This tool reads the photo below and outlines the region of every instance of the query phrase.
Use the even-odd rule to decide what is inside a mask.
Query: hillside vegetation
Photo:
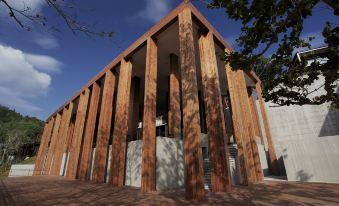
[[[0,164],[7,164],[9,159],[13,159],[14,162],[19,162],[27,156],[33,156],[35,153],[38,147],[41,135],[43,130],[44,122],[34,117],[24,116],[16,112],[16,111],[0,105]]]

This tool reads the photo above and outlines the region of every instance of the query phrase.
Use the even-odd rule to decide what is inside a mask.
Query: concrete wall
[[[315,182],[334,182],[339,183],[339,110],[329,110],[329,105],[309,105],[299,106],[269,107],[274,104],[267,103],[266,105],[271,130],[276,151],[278,158],[283,161],[288,179],[293,181],[297,180]]]
[[[157,190],[161,190],[182,187],[184,182],[184,174],[182,140],[175,139],[171,138],[161,137],[157,137],[156,164],[156,186]],[[128,143],[127,150],[126,162],[125,181],[125,185],[128,185],[137,187],[141,187],[142,157],[142,140],[136,140]]]
[[[8,177],[12,177],[27,176],[32,176],[33,174],[34,169],[35,165],[33,164],[14,164],[10,166],[12,167],[11,168]]]

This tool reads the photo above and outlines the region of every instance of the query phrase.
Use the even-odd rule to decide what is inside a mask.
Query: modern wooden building
[[[157,141],[159,137],[181,141],[178,148],[182,150],[184,178],[183,185],[188,199],[201,199],[204,195],[204,159],[209,158],[211,187],[212,192],[231,192],[232,186],[228,144],[235,143],[238,150],[236,154],[239,165],[240,184],[246,185],[263,180],[263,175],[257,146],[262,141],[264,132],[268,146],[271,169],[274,174],[279,173],[265,110],[264,102],[261,96],[261,82],[254,73],[248,73],[241,70],[234,71],[219,58],[223,52],[232,52],[232,48],[190,2],[183,2],[118,56],[52,115],[46,121],[37,158],[34,175],[63,175],[67,178],[93,181],[97,183],[107,182],[115,188],[126,184],[127,147],[130,142],[139,141],[142,145],[140,156],[141,191],[146,192],[156,190],[157,179],[161,172],[156,169],[162,163],[155,157],[162,152],[157,150]],[[258,113],[262,116],[265,131],[260,130]],[[261,112],[257,111],[254,101],[258,97]],[[203,136],[207,139],[207,148],[201,147]]]

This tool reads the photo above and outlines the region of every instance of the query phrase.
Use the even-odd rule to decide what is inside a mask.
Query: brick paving
[[[30,206],[39,205],[83,205],[87,206],[92,205],[339,205],[339,184],[307,183],[266,181],[249,186],[236,186],[231,194],[223,193],[207,193],[206,197],[203,201],[197,202],[190,202],[184,199],[184,190],[160,191],[149,193],[141,193],[139,188],[127,187],[113,188],[106,184],[95,184],[86,182],[67,180],[62,177],[46,177],[26,177],[6,178],[0,180],[0,205],[18,206],[21,205]]]

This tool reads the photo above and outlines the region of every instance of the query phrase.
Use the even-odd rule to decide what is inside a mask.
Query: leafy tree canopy
[[[338,23],[328,22],[324,26],[322,34],[328,47],[325,54],[315,54],[313,59],[327,58],[326,63],[319,63],[319,61],[313,61],[310,66],[305,59],[298,63],[293,59],[296,49],[301,48],[310,48],[313,37],[306,39],[300,38],[304,27],[304,21],[311,16],[315,6],[320,3],[320,0],[242,0],[235,1],[230,0],[213,0],[208,2],[208,8],[219,8],[224,9],[230,19],[242,22],[241,33],[237,40],[240,50],[224,55],[225,61],[229,63],[233,69],[240,69],[249,70],[254,69],[258,72],[263,84],[263,95],[266,101],[271,101],[279,105],[288,105],[295,104],[299,105],[310,104],[322,104],[329,101],[334,107],[339,108],[339,96],[336,92],[337,82],[339,78],[339,30]],[[339,0],[323,0],[329,8],[333,11],[334,15],[339,15]],[[324,77],[324,83],[320,87],[310,90],[310,85],[321,77]],[[324,88],[326,92],[318,96],[310,95],[321,88]],[[269,57],[262,56],[270,49],[275,49],[275,52]]]
[[[24,116],[6,107],[0,105],[0,148],[8,155],[21,155],[22,149],[25,147],[36,145],[38,143],[43,130],[44,122],[34,117]]]

